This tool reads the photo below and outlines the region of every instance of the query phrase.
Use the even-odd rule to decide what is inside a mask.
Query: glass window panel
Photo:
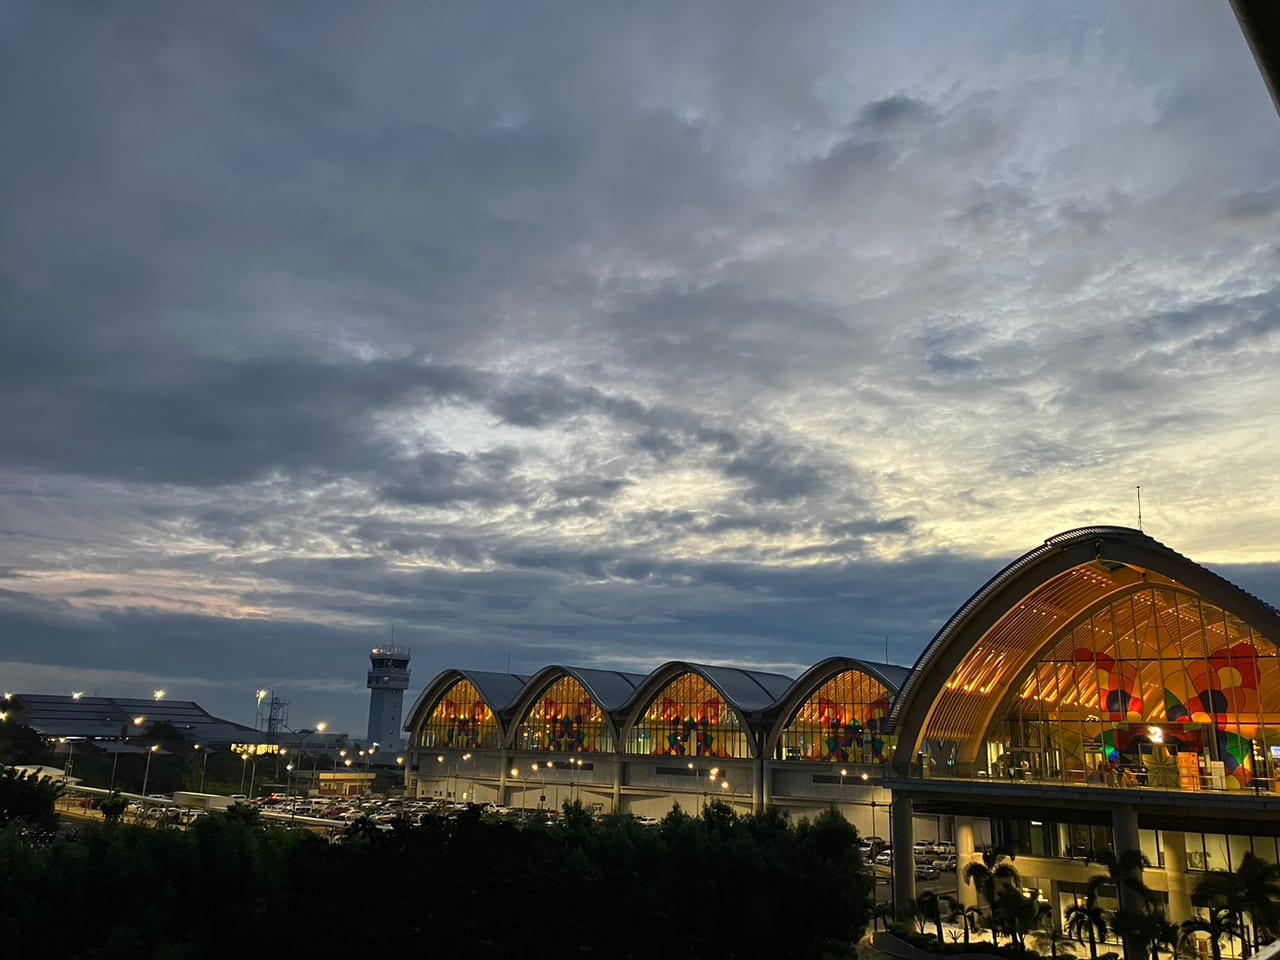
[[[500,747],[500,738],[496,718],[475,686],[469,680],[461,679],[456,682],[440,697],[420,731],[418,741],[421,746],[472,750],[477,749],[496,749]]]
[[[1231,835],[1227,839],[1230,862],[1228,869],[1234,870],[1239,868],[1245,854],[1252,851],[1251,837],[1247,836]]]
[[[698,674],[688,672],[678,677],[659,693],[627,736],[626,753],[661,756],[699,756],[733,758],[750,758],[747,736],[737,713],[711,684]]]
[[[1204,869],[1213,870],[1231,870],[1226,836],[1219,834],[1205,834],[1204,839],[1206,860]]]
[[[542,752],[600,752],[613,750],[612,738],[605,715],[581,683],[575,677],[565,676],[556,680],[538,697],[517,727],[515,749]]]
[[[1013,686],[1019,693],[989,729],[988,743],[1028,752],[1036,775],[1069,783],[1132,784],[1175,790],[1273,788],[1280,757],[1271,757],[1271,745],[1280,748],[1280,665],[1275,648],[1252,633],[1247,624],[1189,593],[1173,587],[1144,587],[1115,601],[1068,627]],[[1037,718],[1038,731],[1026,725],[1031,717]],[[1215,774],[1206,782],[1200,770]]]
[[[779,746],[781,758],[839,763],[856,762],[882,762],[891,752],[891,746],[881,730],[891,707],[892,692],[877,680],[858,670],[847,670],[828,680],[801,707],[782,733]]]
[[[1268,836],[1264,837],[1258,837],[1256,836],[1252,838],[1252,849],[1256,856],[1271,863],[1280,863],[1280,857],[1277,856],[1277,838]]]

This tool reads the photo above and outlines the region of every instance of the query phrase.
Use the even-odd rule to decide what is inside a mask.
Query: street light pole
[[[159,744],[154,744],[148,748],[142,791],[143,798],[147,796],[147,787],[149,779],[149,772],[152,755],[159,750]]]
[[[194,749],[202,754],[201,766],[201,774],[199,792],[203,793],[205,788],[205,781],[206,777],[208,756],[211,751],[206,747],[201,744],[195,744]]]

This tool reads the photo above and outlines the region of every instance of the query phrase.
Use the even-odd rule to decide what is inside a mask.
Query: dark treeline
[[[597,823],[580,807],[568,807],[562,822],[529,825],[483,818],[477,811],[380,832],[370,822],[357,823],[338,844],[301,832],[262,827],[241,812],[211,817],[186,831],[103,825],[45,847],[28,844],[14,827],[0,834],[0,942],[10,948],[55,946],[60,956],[75,958],[192,958],[251,956],[447,956],[449,951],[472,960],[491,958],[812,958],[849,956],[869,917],[870,882],[861,865],[855,830],[835,812],[793,825],[776,812],[740,818],[717,803],[698,818],[674,811],[655,829],[621,817]]]

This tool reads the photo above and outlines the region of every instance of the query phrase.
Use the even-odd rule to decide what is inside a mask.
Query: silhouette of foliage
[[[478,809],[425,818],[416,826],[358,824],[337,840],[250,822],[236,812],[203,818],[187,830],[90,826],[76,842],[58,841],[42,849],[0,839],[0,943],[29,944],[57,929],[60,954],[79,957],[188,958],[239,956],[245,948],[291,956],[420,955],[424,949],[474,958],[597,956],[686,960],[757,956],[806,960],[849,955],[869,919],[871,882],[861,864],[855,829],[835,813],[793,824],[776,811],[745,817],[714,803],[699,817],[674,813],[652,829],[625,815],[597,820],[575,804],[558,821],[524,824],[482,816]],[[377,891],[377,907],[366,922],[334,906],[360,891]]]
[[[19,820],[31,826],[46,829],[55,829],[54,804],[62,792],[62,784],[47,777],[38,778],[32,773],[5,768],[0,770],[0,828]]]

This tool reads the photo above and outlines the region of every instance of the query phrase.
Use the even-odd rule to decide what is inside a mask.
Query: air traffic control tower
[[[375,647],[370,654],[371,665],[366,683],[371,692],[367,739],[371,743],[377,742],[381,750],[392,751],[401,749],[404,745],[402,737],[403,709],[403,695],[409,684],[410,670],[410,651],[406,648],[393,645]]]

